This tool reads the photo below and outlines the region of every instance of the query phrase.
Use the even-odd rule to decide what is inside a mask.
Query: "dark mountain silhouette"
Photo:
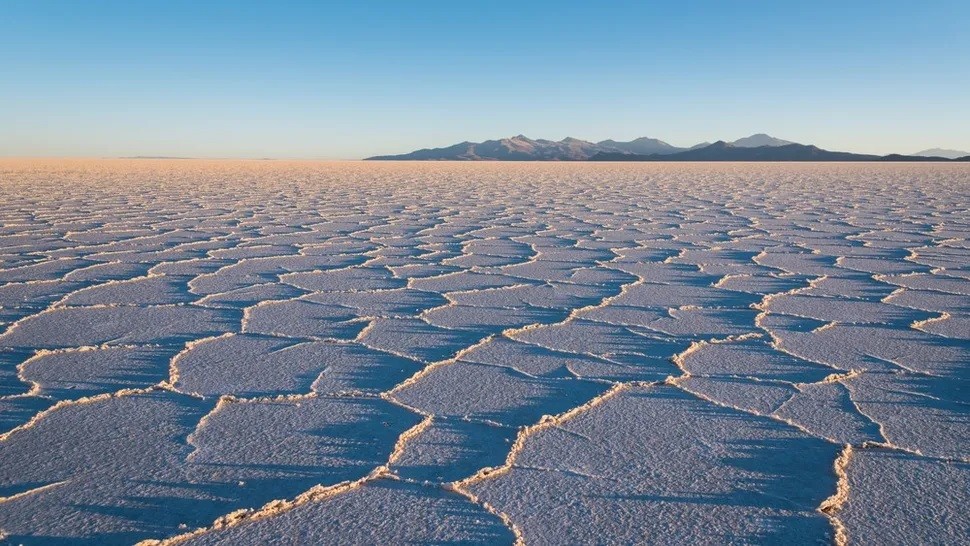
[[[570,137],[557,141],[529,138],[523,135],[477,143],[468,141],[442,148],[422,149],[407,154],[375,156],[366,159],[373,160],[449,160],[534,161],[948,161],[952,158],[933,156],[892,154],[884,156],[824,150],[816,146],[794,143],[760,133],[731,142],[719,141],[712,144],[702,143],[689,148],[680,148],[655,138],[643,137],[627,142],[606,140],[595,143]],[[956,161],[969,161],[970,156],[952,159]]]
[[[753,148],[767,146],[777,147],[784,146],[796,143],[790,141],[779,139],[763,133],[760,133],[736,140],[730,144],[732,144],[737,147],[748,147]]]
[[[689,148],[677,147],[658,139],[647,137],[641,137],[628,142],[611,140],[606,140],[595,143],[570,137],[557,141],[539,139],[533,140],[521,134],[514,137],[480,142],[463,142],[449,147],[419,150],[406,154],[378,156],[366,158],[372,160],[496,160],[500,161],[539,160],[577,161],[588,160],[600,153],[619,153],[641,155],[662,155],[678,153],[709,146],[709,143],[702,143]],[[738,146],[749,146],[758,145],[776,146],[790,143],[764,134],[757,134],[737,140],[734,144]]]
[[[928,162],[951,161],[953,160],[949,158],[936,156],[919,156],[898,154],[890,154],[880,157],[880,161],[894,161],[917,162]]]
[[[662,156],[607,153],[602,153],[592,157],[592,161],[872,161],[880,158],[874,155],[827,151],[811,145],[793,144],[777,146],[744,147],[721,141],[705,147]]]
[[[530,139],[522,134],[515,137],[485,141],[480,143],[466,142],[443,148],[423,149],[406,154],[377,156],[366,158],[370,160],[496,160],[500,161],[539,160],[578,161],[589,159],[600,152],[613,152],[648,155],[674,153],[686,150],[656,139],[643,137],[627,142],[608,140],[596,143],[569,137],[559,141],[540,139]]]
[[[645,155],[656,154],[666,154],[675,153],[686,150],[686,148],[675,147],[664,141],[647,137],[641,137],[632,141],[626,142],[622,142],[611,140],[604,140],[596,144],[605,151],[614,150],[622,152]]]
[[[585,160],[602,151],[616,151],[616,148],[604,148],[594,143],[569,137],[559,141],[553,141],[541,139],[533,140],[521,134],[514,137],[485,141],[480,143],[466,142],[443,148],[417,150],[407,154],[371,157],[370,160],[488,160],[511,161],[534,160]]]
[[[604,152],[591,157],[590,161],[776,161],[781,162],[804,161],[950,161],[940,157],[924,157],[895,154],[883,156],[824,150],[813,145],[793,144],[775,146],[745,147],[719,141],[709,146],[668,155],[642,155]]]

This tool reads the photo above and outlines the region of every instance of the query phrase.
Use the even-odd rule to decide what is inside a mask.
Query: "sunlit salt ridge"
[[[657,543],[962,543],[970,531],[970,424],[967,399],[970,355],[970,169],[949,164],[435,164],[154,161],[6,161],[0,171],[0,542],[31,544],[471,543],[476,544]]]

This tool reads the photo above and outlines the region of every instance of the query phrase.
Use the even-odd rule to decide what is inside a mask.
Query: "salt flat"
[[[13,544],[267,544],[350,543],[967,544],[970,527],[970,167],[955,164],[744,164],[414,163],[104,160],[1,160],[0,165],[0,540]]]

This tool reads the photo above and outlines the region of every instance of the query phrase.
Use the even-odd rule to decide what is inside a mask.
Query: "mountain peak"
[[[738,139],[732,143],[734,146],[741,147],[781,146],[789,145],[795,143],[790,141],[779,139],[763,133],[758,133],[750,136]]]
[[[647,137],[639,137],[631,141],[627,142],[616,141],[611,139],[598,142],[597,146],[604,148],[606,152],[613,151],[642,155],[665,155],[682,151],[686,149],[673,146],[668,143],[658,139]]]

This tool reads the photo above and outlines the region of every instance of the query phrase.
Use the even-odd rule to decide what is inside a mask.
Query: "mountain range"
[[[930,149],[912,155],[892,154],[884,156],[824,150],[815,146],[796,143],[760,133],[729,142],[702,143],[688,148],[677,147],[656,138],[642,137],[627,142],[611,140],[594,142],[568,137],[559,141],[529,138],[523,135],[477,143],[468,141],[442,148],[427,148],[404,154],[375,156],[367,160],[456,160],[527,161],[950,161],[970,161],[970,154],[951,150]]]
[[[970,152],[949,149],[931,148],[933,149],[922,150],[911,155],[926,157],[941,157],[949,159],[956,159],[968,156],[970,156]]]

